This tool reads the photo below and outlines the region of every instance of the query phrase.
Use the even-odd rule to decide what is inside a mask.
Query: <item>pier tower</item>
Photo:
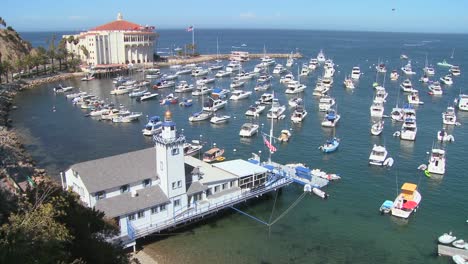
[[[186,208],[187,204],[185,169],[185,163],[183,147],[185,142],[185,137],[181,134],[177,134],[176,125],[172,120],[172,115],[170,111],[166,111],[161,133],[154,136],[155,147],[156,151],[156,171],[160,181],[160,186],[171,202],[173,206],[169,206],[169,209],[174,209],[175,212],[182,208]]]

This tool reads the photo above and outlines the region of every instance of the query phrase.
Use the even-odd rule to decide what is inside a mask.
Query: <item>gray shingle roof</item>
[[[156,168],[156,152],[154,148],[145,149],[118,155],[95,160],[88,161],[72,165],[71,169],[77,172],[83,181],[86,187],[90,193],[94,193],[100,191],[119,186],[144,180],[149,178],[154,180],[157,179]]]
[[[140,210],[149,208],[157,205],[164,204],[170,201],[158,185],[150,187],[144,188],[137,191],[137,195],[135,197],[131,197],[131,193],[126,193],[116,196],[109,198],[98,200],[95,206],[95,209],[102,211],[109,217],[114,217],[126,215]]]
[[[187,191],[187,195],[190,195],[204,191],[208,189],[208,186],[206,186],[197,181],[192,183]]]

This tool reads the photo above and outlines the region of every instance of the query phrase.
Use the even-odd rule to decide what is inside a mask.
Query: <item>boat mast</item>
[[[454,57],[454,52],[455,48],[453,48],[452,51],[452,53],[450,58],[453,59]]]
[[[269,140],[270,146],[272,146],[273,130],[274,123],[274,119],[272,115],[271,117],[271,124],[270,129]],[[271,159],[272,151],[273,150],[269,149],[269,163],[271,163]],[[274,91],[273,94],[273,101],[275,97],[274,96]],[[271,109],[273,108],[273,104],[272,103],[272,107]]]

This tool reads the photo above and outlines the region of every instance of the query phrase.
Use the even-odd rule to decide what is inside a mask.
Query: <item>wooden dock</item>
[[[194,57],[183,58],[175,57],[169,57],[167,62],[154,62],[154,66],[165,67],[172,65],[180,65],[196,63],[200,63],[209,61],[220,60],[229,60],[231,54],[218,54],[220,55],[212,54],[202,55]],[[262,54],[249,54],[249,59],[258,59],[264,56],[267,56],[271,58],[287,58],[292,55],[289,53],[274,53],[266,54],[260,53]],[[293,53],[292,56],[294,58],[302,58],[303,55],[300,53]]]
[[[466,260],[468,260],[468,250],[464,249],[460,249],[452,246],[442,245],[443,244],[438,244],[438,255],[443,256],[449,256],[451,257],[455,255],[459,255],[463,257]]]

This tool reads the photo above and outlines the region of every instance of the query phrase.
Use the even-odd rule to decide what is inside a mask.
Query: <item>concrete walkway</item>
[[[144,250],[141,250],[135,253],[132,253],[132,257],[138,259],[138,260],[140,263],[141,264],[157,264],[157,260],[156,262],[154,259],[144,252]]]

